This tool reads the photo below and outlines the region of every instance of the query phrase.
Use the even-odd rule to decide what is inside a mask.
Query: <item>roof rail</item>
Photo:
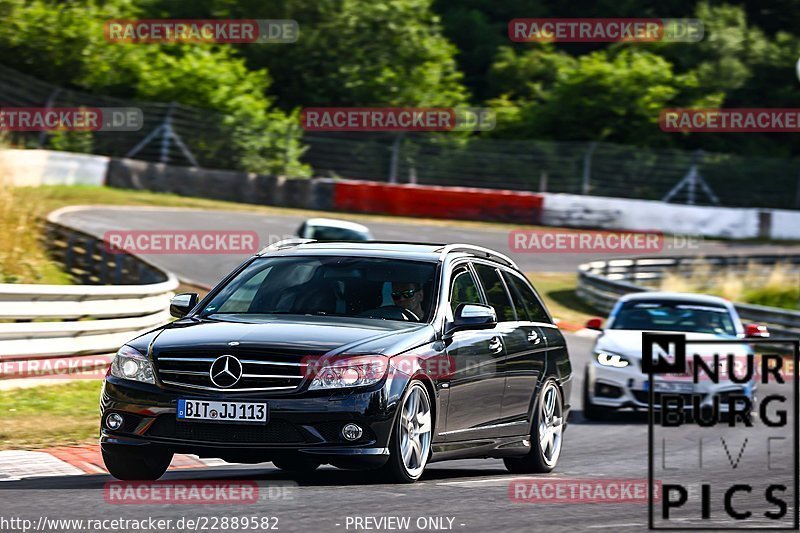
[[[284,239],[269,245],[259,251],[256,255],[261,255],[271,251],[275,251],[296,246],[307,243],[315,242],[317,241],[313,239],[295,238],[289,239]]]
[[[518,267],[512,259],[500,253],[484,247],[466,244],[449,244],[440,249],[441,259],[443,260],[448,253],[459,252],[467,253],[481,257],[489,258],[503,263],[514,268],[518,269]]]

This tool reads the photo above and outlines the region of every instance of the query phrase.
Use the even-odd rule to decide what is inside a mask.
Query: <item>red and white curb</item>
[[[92,445],[56,447],[32,451],[28,450],[12,450],[0,451],[0,481],[16,481],[32,478],[74,476],[100,474],[107,474],[102,458],[99,445]],[[169,469],[184,469],[210,467],[231,464],[215,459],[201,459],[193,455],[175,454]]]

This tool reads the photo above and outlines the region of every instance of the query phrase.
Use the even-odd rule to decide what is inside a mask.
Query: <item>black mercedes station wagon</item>
[[[511,473],[550,472],[559,460],[569,407],[572,370],[564,339],[533,288],[508,257],[478,246],[388,243],[384,242],[329,243],[295,239],[272,245],[239,266],[200,302],[194,293],[174,296],[170,312],[181,319],[135,338],[119,350],[105,379],[101,399],[101,446],[108,472],[119,479],[156,479],[163,475],[175,453],[188,453],[235,462],[273,462],[277,468],[293,471],[311,471],[323,463],[350,469],[373,469],[390,481],[414,482],[430,461],[480,457],[502,458]]]

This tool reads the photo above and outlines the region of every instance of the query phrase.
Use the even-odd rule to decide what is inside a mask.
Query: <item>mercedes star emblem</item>
[[[211,365],[209,372],[210,379],[215,386],[222,388],[228,388],[234,385],[241,379],[243,371],[241,363],[237,358],[231,355],[222,355],[215,360]]]

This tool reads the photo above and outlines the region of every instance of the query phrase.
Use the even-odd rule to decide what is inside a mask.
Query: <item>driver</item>
[[[419,317],[420,321],[424,320],[424,312],[422,308],[422,303],[424,296],[423,291],[419,283],[411,282],[393,282],[391,295],[395,305],[405,308],[409,310]]]

